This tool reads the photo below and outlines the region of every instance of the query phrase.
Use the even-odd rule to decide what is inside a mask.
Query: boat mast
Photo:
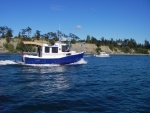
[[[59,23],[59,27],[58,36],[60,42],[60,25]]]

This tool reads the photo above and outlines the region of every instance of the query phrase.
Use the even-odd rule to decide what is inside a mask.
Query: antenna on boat
[[[60,23],[59,25],[59,29],[58,36],[60,42]]]

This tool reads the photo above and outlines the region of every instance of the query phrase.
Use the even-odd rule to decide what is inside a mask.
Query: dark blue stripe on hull
[[[65,57],[61,58],[50,59],[46,58],[48,59],[38,58],[33,58],[25,57],[25,63],[28,64],[68,64],[76,62],[82,59],[84,54],[85,53],[80,53],[82,54],[73,55],[69,55]]]

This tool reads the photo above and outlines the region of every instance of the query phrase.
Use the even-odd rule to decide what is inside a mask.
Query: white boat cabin
[[[74,51],[70,51],[70,45],[68,44],[64,44],[60,42],[56,42],[54,45],[50,46],[47,44],[43,44],[35,42],[33,42],[23,41],[23,44],[26,45],[33,45],[37,46],[37,56],[40,57],[49,57],[50,59],[50,57],[54,58],[61,57],[68,55],[71,55],[77,53]]]

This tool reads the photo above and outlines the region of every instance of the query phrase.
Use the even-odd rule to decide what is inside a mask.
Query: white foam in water
[[[15,61],[11,60],[0,60],[0,65],[6,65],[15,64],[19,64]]]
[[[25,64],[24,62],[11,60],[0,60],[0,65],[6,65],[17,64],[29,66],[40,66],[38,67],[47,66],[61,66],[57,64]]]
[[[87,60],[86,62],[84,59],[83,57],[80,61],[73,63],[72,63],[68,65],[72,65],[83,64],[87,64]]]

